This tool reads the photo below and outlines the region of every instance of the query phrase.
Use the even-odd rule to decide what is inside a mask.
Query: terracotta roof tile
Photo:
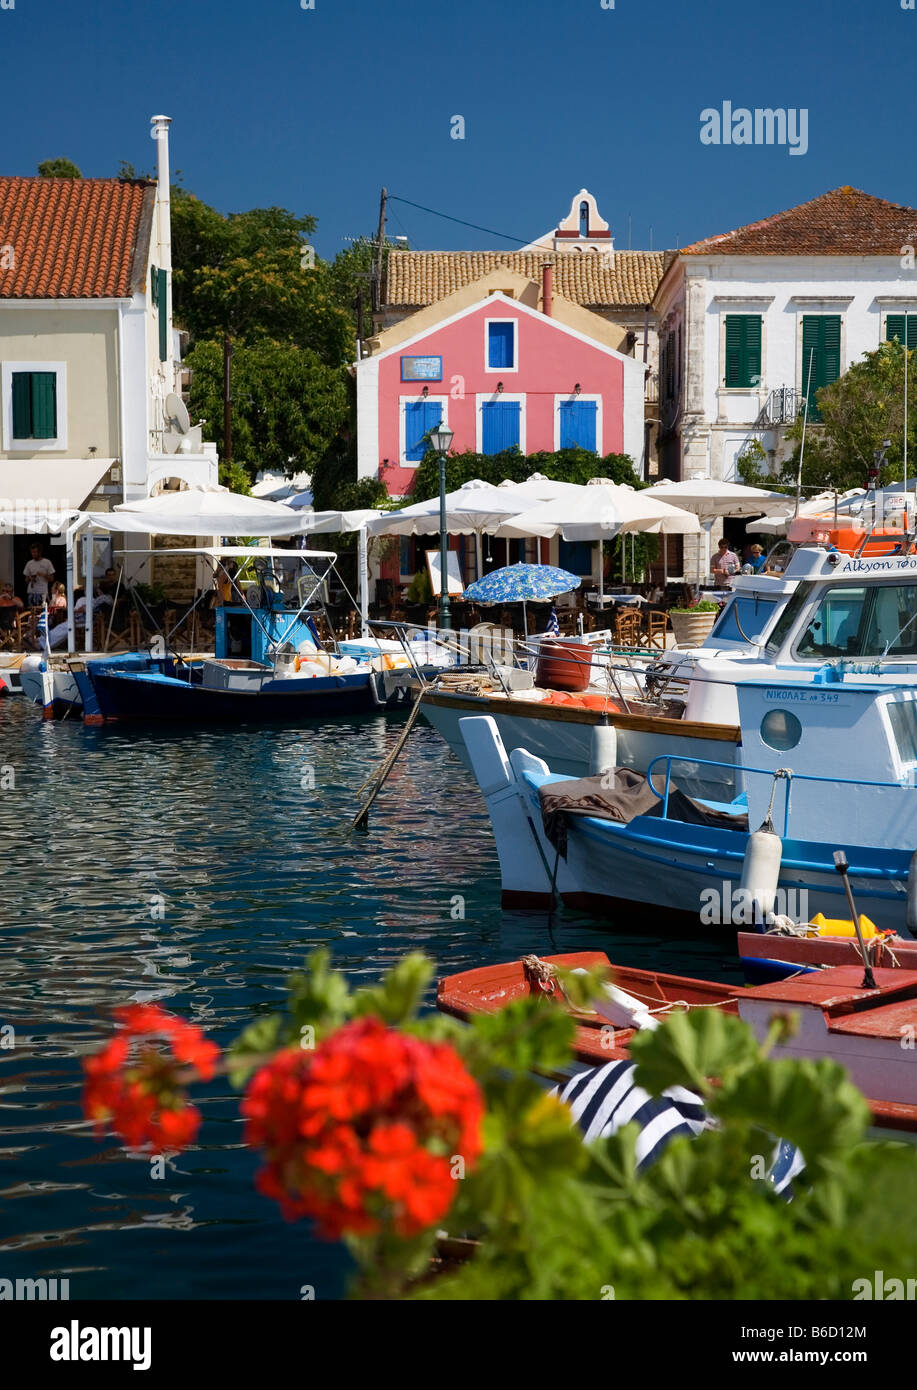
[[[806,255],[900,255],[902,246],[913,243],[917,228],[917,210],[889,202],[848,186],[843,186],[788,210],[722,235],[714,236],[681,248],[681,254]]]
[[[496,269],[505,269],[539,282],[545,261],[554,264],[554,289],[565,298],[586,307],[650,304],[662,274],[664,252],[615,251],[611,257],[595,253],[557,253],[544,250],[512,252],[478,251],[439,252],[391,251],[388,258],[386,304],[416,308],[435,302]]]
[[[128,298],[145,270],[145,252],[151,223],[155,184],[145,180],[0,177],[0,248],[13,247],[0,260],[0,298]],[[143,248],[143,265],[134,266],[137,248]]]

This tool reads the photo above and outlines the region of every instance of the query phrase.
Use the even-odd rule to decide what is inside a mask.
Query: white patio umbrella
[[[301,533],[303,515],[284,504],[233,492],[218,485],[164,493],[133,502],[120,504],[113,509],[118,523],[112,528],[112,516],[108,516],[109,528],[126,531],[193,536],[238,535],[281,536]]]
[[[777,514],[786,510],[786,496],[753,487],[708,478],[701,476],[677,482],[663,479],[647,490],[649,494],[692,513],[700,519],[705,533],[705,564],[709,570],[710,560],[710,534],[713,523],[717,518],[728,516],[736,517],[760,514]]]
[[[477,572],[481,571],[481,535],[494,533],[503,521],[526,508],[542,497],[555,496],[575,485],[546,479],[537,474],[524,483],[515,484],[508,480],[498,486],[475,478],[458,489],[446,494],[446,529],[451,534],[476,535]],[[370,535],[422,535],[440,531],[440,502],[437,496],[382,515],[367,528]]]
[[[49,511],[29,508],[0,511],[0,533],[8,533],[19,532],[25,534],[55,534],[63,531],[80,513],[74,509]]]
[[[638,490],[597,477],[583,486],[570,487],[562,496],[529,509],[510,519],[497,530],[497,536],[537,535],[547,537],[561,534],[568,541],[599,541],[625,533],[647,532],[685,534],[698,532],[700,528],[697,518],[690,513],[650,497],[650,489]],[[600,565],[600,597],[604,594],[604,566]]]

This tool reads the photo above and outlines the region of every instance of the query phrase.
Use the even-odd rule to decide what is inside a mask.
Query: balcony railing
[[[783,386],[771,391],[755,422],[755,428],[759,429],[793,424],[804,405],[804,394],[795,388]]]

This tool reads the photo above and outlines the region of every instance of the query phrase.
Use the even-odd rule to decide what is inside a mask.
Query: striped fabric
[[[650,1164],[659,1157],[670,1140],[677,1136],[694,1137],[705,1128],[707,1121],[701,1098],[682,1087],[674,1087],[665,1091],[662,1097],[655,1098],[634,1083],[635,1062],[617,1059],[597,1068],[585,1068],[551,1093],[568,1103],[587,1142],[613,1135],[626,1124],[636,1121],[642,1129],[637,1142],[637,1160],[640,1167]]]
[[[545,629],[545,634],[550,635],[560,635],[559,623],[555,607],[552,606],[548,620]]]
[[[634,1082],[635,1062],[617,1059],[599,1067],[584,1067],[561,1086],[554,1087],[551,1093],[567,1103],[587,1143],[611,1136],[628,1123],[635,1122],[640,1126],[636,1149],[637,1166],[642,1169],[655,1162],[672,1139],[680,1136],[694,1138],[713,1123],[708,1118],[699,1096],[679,1086],[669,1088],[659,1097],[653,1097]],[[767,1177],[777,1193],[792,1199],[791,1182],[805,1167],[804,1159],[797,1147],[780,1138],[776,1145]]]

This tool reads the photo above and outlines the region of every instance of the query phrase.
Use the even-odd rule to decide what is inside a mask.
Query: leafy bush
[[[865,1141],[871,1112],[841,1066],[830,1060],[772,1059],[770,1051],[790,1031],[787,1017],[777,1016],[762,1047],[745,1023],[712,1007],[671,1013],[656,1031],[640,1032],[631,1043],[636,1082],[654,1097],[679,1086],[700,1096],[713,1125],[694,1139],[676,1138],[647,1171],[637,1167],[634,1125],[586,1146],[565,1105],[549,1094],[534,1073],[557,1074],[569,1062],[575,1027],[569,1013],[542,997],[522,998],[467,1025],[439,1014],[417,1015],[432,976],[432,963],[416,953],[396,964],[378,984],[352,991],[321,950],[291,982],[286,1011],[256,1018],[227,1053],[222,1068],[245,1094],[246,1140],[265,1153],[258,1186],[292,1217],[314,1216],[322,1230],[344,1240],[359,1264],[354,1297],[434,1299],[850,1299],[858,1279],[911,1277],[917,1263],[917,1165],[910,1145]],[[98,1125],[109,1124],[136,1146],[172,1135],[177,1149],[196,1130],[201,1114],[188,1105],[187,1084],[214,1075],[217,1050],[195,1029],[150,1004],[120,1010],[123,1032],[87,1061],[86,1114]],[[766,1178],[778,1136],[799,1147],[807,1164],[789,1201]],[[442,1226],[468,1242],[469,1259],[436,1272],[432,1262]],[[599,985],[600,972],[561,975],[570,1003],[587,1008]],[[166,1052],[150,1050],[155,1035],[165,1040]]]

